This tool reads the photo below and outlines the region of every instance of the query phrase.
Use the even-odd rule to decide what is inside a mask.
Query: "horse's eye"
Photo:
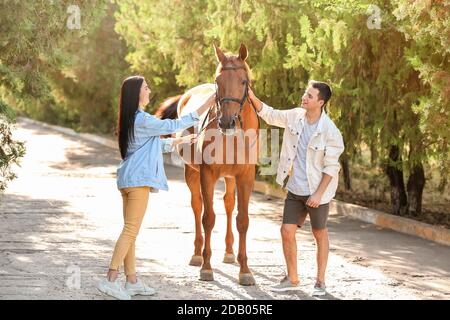
[[[246,81],[244,79],[242,82],[242,85],[245,85],[246,83]]]

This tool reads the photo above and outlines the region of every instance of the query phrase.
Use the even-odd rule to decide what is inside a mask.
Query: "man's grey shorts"
[[[317,209],[306,205],[306,201],[308,200],[309,196],[301,196],[288,192],[285,202],[283,214],[283,224],[297,224],[300,228],[309,212],[310,222],[313,229],[322,229],[326,228],[327,221],[329,212],[329,203],[320,205]]]

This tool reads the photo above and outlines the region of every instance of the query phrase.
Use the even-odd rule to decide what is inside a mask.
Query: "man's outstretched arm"
[[[257,111],[259,116],[267,123],[274,126],[285,128],[287,124],[289,113],[290,110],[278,110],[271,107],[265,104],[254,95],[253,91],[249,88],[249,97],[253,103]]]

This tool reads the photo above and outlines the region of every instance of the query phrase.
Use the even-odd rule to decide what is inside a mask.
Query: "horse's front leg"
[[[213,205],[214,187],[216,182],[218,178],[214,173],[210,166],[206,165],[202,165],[201,171],[202,173],[200,177],[201,187],[204,209],[202,220],[203,227],[205,234],[205,242],[203,252],[203,264],[200,271],[200,280],[208,281],[212,281],[214,280],[212,268],[210,262],[211,257],[212,253],[211,246],[211,237],[212,231],[214,227],[215,221],[215,214],[213,209]]]
[[[234,178],[230,178],[226,177],[225,179],[226,191],[224,197],[224,201],[225,209],[227,217],[227,225],[225,241],[226,246],[226,250],[223,261],[225,263],[235,263],[236,258],[235,257],[233,249],[234,238],[232,228],[232,216],[235,205],[235,197],[236,183]]]
[[[249,223],[248,209],[250,197],[253,188],[255,172],[255,168],[254,166],[247,169],[245,174],[236,177],[238,200],[238,214],[236,218],[238,233],[239,231],[239,251],[237,259],[240,265],[239,280],[239,284],[244,285],[255,285],[255,280],[247,264],[246,243],[246,239]]]
[[[190,190],[191,194],[191,206],[194,213],[195,221],[195,234],[194,249],[194,253],[188,265],[195,266],[201,266],[203,262],[203,258],[201,254],[203,246],[202,224],[201,221],[202,206],[203,204],[201,195],[200,180],[200,173],[191,167],[187,164],[185,164],[185,180]]]

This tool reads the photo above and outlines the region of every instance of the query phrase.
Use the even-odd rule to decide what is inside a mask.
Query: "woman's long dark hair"
[[[129,143],[134,139],[134,130],[135,114],[139,106],[139,100],[141,88],[144,78],[140,76],[132,76],[124,80],[122,84],[119,102],[118,121],[118,140],[121,158],[125,159]]]

